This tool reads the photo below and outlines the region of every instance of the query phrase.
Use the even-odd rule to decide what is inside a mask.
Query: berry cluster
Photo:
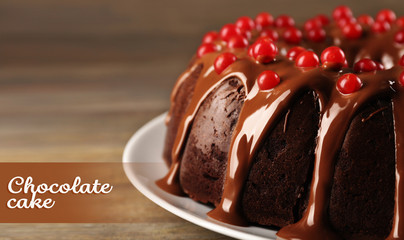
[[[316,42],[321,42],[325,41],[326,37],[326,33],[324,29],[325,26],[329,24],[329,20],[327,16],[320,14],[315,17],[308,20],[304,23],[304,29],[306,34],[306,38],[311,41]]]
[[[337,24],[340,28],[344,36],[349,39],[357,39],[361,37],[363,32],[361,24],[354,17],[352,11],[349,7],[345,6],[338,6],[340,7],[335,8],[332,14],[333,19],[335,20]]]
[[[351,39],[356,39],[362,37],[363,28],[370,28],[374,33],[379,34],[384,33],[390,30],[393,24],[396,24],[399,28],[404,28],[404,17],[397,18],[395,13],[389,9],[384,9],[378,12],[374,20],[370,15],[364,14],[356,18],[353,15],[351,9],[346,6],[339,6],[334,10],[333,15],[334,20],[335,20],[346,38]],[[400,44],[404,44],[404,33],[402,29],[396,34],[395,41]]]
[[[237,61],[237,56],[232,53],[232,49],[248,49],[248,55],[259,64],[267,64],[273,62],[278,54],[278,49],[275,43],[281,38],[286,43],[293,45],[299,45],[304,37],[307,41],[322,42],[327,38],[325,28],[331,22],[326,15],[320,14],[306,21],[303,26],[302,30],[296,27],[294,19],[287,15],[281,15],[275,18],[269,13],[263,12],[257,15],[255,19],[245,16],[238,18],[235,23],[230,23],[223,26],[219,32],[211,31],[205,34],[196,54],[199,59],[206,54],[219,51],[224,47],[230,50],[221,54],[215,59],[214,66],[215,71],[220,74],[229,66]],[[391,29],[392,25],[396,24],[400,29],[394,34],[394,41],[398,44],[404,44],[404,17],[397,18],[394,12],[388,9],[381,10],[375,17],[365,14],[359,16],[355,18],[350,8],[346,6],[338,6],[332,13],[332,17],[344,36],[348,39],[358,39],[362,37],[364,31],[368,29],[377,34],[383,33]],[[349,66],[344,53],[339,47],[333,46],[328,48],[323,51],[320,57],[315,53],[300,46],[290,47],[286,55],[287,59],[294,61],[296,66],[302,68],[315,68],[321,66],[325,69],[338,71]],[[353,93],[361,88],[362,82],[353,72],[340,77],[337,83],[338,90],[344,94]],[[269,90],[278,85],[281,79],[274,71],[263,71],[256,80],[261,90]],[[356,73],[384,70],[383,64],[365,57],[354,64],[353,69]],[[404,66],[404,55],[398,64]],[[402,73],[400,82],[404,82]],[[256,41],[252,43],[253,34]]]
[[[367,58],[363,58],[354,64],[354,71],[357,72],[370,72],[380,70],[385,70],[384,65],[379,62],[375,61],[372,60]]]

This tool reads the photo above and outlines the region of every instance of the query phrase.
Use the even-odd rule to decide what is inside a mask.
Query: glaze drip
[[[404,176],[404,110],[404,91],[403,86],[397,86],[397,90],[398,94],[393,99],[393,109],[394,125],[395,133],[396,155],[396,171],[395,198],[395,202],[393,222],[393,226],[390,234],[387,239],[389,240],[398,239],[404,239],[404,221],[402,216],[404,216],[404,184],[403,180]],[[397,82],[396,85],[400,85]]]
[[[335,89],[326,107],[321,121],[316,150],[315,155],[315,163],[308,207],[302,218],[298,223],[284,227],[278,232],[278,236],[287,239],[318,240],[323,239],[325,235],[332,239],[341,239],[341,237],[336,235],[329,227],[327,221],[327,214],[336,156],[344,140],[345,134],[354,115],[362,106],[373,98],[382,94],[386,94],[391,90],[390,85],[388,80],[397,79],[400,72],[398,68],[370,75],[358,75],[364,82],[365,87],[359,91],[349,95],[341,94]]]
[[[321,89],[326,89],[330,84],[330,78],[325,77],[324,72],[318,68],[310,70],[306,72],[291,72],[287,67],[283,66],[279,70],[275,64],[270,70],[277,71],[284,81],[274,90],[267,92],[257,90],[257,94],[247,97],[240,114],[238,123],[234,131],[232,143],[230,150],[225,184],[221,202],[214,210],[208,213],[209,216],[225,222],[242,225],[241,220],[236,222],[232,219],[242,219],[240,211],[241,193],[254,156],[258,148],[268,132],[270,132],[277,122],[287,111],[289,107],[302,91],[308,88],[314,89],[320,97],[320,99],[324,99]],[[328,74],[334,75],[334,73],[328,72]],[[314,88],[319,86],[319,90]]]

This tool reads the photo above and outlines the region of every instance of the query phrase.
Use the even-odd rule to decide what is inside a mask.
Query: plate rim
[[[209,218],[201,218],[199,215],[191,213],[175,206],[166,200],[158,196],[138,179],[133,173],[130,167],[126,163],[132,163],[137,161],[131,161],[130,155],[137,142],[150,132],[149,131],[157,127],[164,122],[167,112],[166,112],[154,118],[137,130],[131,137],[127,143],[123,152],[122,161],[125,173],[130,182],[134,185],[137,190],[156,204],[166,210],[175,215],[192,223],[212,231],[235,238],[240,239],[263,240],[275,240],[269,236],[265,237],[252,234],[244,231],[231,228],[231,225]],[[277,232],[274,230],[264,229],[275,233]],[[248,228],[253,226],[249,226]]]

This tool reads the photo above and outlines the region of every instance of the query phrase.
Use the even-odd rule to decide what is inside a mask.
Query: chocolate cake
[[[404,153],[404,17],[397,18],[392,10],[381,10],[374,19],[368,15],[354,16],[347,6],[339,6],[333,12],[331,22],[326,15],[319,15],[307,21],[300,27],[296,27],[293,19],[285,14],[274,19],[269,13],[260,13],[255,20],[243,16],[233,24],[226,24],[220,31],[207,33],[186,71],[180,76],[172,92],[171,107],[166,120],[167,130],[164,153],[164,158],[170,169],[164,178],[155,183],[172,194],[188,197],[215,207],[207,216],[228,223],[243,226],[255,224],[280,228],[278,236],[284,239],[404,239],[404,221],[399,220],[404,213],[404,191],[403,187]]]

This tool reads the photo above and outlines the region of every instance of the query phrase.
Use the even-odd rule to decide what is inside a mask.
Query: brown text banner
[[[125,175],[122,163],[73,163],[0,163],[0,223],[107,223],[131,222],[131,213],[122,208],[121,203],[136,197],[135,190]]]

